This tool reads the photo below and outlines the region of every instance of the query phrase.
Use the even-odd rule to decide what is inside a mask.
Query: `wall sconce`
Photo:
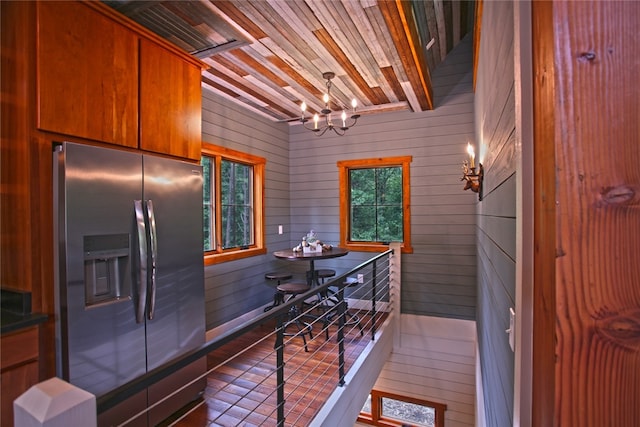
[[[465,181],[464,191],[469,189],[478,194],[479,201],[482,201],[482,196],[483,174],[484,176],[483,166],[480,162],[478,165],[478,169],[475,165],[475,155],[473,147],[469,142],[467,146],[467,151],[470,157],[470,164],[466,159],[463,163],[463,174],[461,181]],[[476,172],[477,168],[478,172]]]

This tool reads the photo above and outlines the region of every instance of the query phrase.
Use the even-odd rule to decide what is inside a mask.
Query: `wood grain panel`
[[[12,333],[2,335],[2,340],[3,350],[0,359],[1,359],[0,368],[3,371],[9,367],[37,359],[38,355],[38,327],[32,327],[27,329]]]
[[[392,67],[385,67],[381,69],[381,70],[387,81],[391,87],[396,98],[400,101],[406,101],[407,97],[398,81],[397,77]]]
[[[232,54],[240,60],[248,65],[252,69],[257,71],[266,78],[272,81],[277,85],[281,87],[284,87],[288,85],[288,83],[272,72],[254,58],[241,49],[235,49]]]
[[[239,76],[245,77],[249,74],[247,70],[241,67],[230,60],[226,58],[224,54],[220,54],[213,57],[208,61],[212,62],[217,63],[221,65]],[[207,70],[211,71],[210,69]]]
[[[242,84],[232,79],[225,74],[215,69],[211,69],[207,72],[221,80],[234,84],[225,87],[225,92],[230,93],[236,93],[236,96],[244,96],[240,93],[230,92],[234,86],[242,90],[246,93],[262,103],[261,105],[267,106],[266,109],[271,109],[275,111],[278,111],[289,114],[294,109],[289,109],[285,108],[280,105],[270,105],[268,97],[245,84]],[[217,87],[222,85],[216,84]]]
[[[533,344],[532,425],[555,425],[555,321],[555,270],[556,248],[556,196],[554,139],[555,139],[555,90],[554,34],[547,29],[554,27],[552,3],[534,2],[532,6],[532,39],[534,78],[534,145],[534,244],[534,299],[533,322],[534,326]]]
[[[403,16],[400,12],[402,6],[397,7],[393,2],[379,1],[378,6],[383,16],[387,26],[392,33],[395,46],[399,53],[399,55],[406,73],[415,84],[412,83],[413,90],[420,105],[417,110],[421,110],[430,109],[432,104],[431,97],[431,88],[426,85],[426,81],[420,76],[423,70],[418,70],[414,61],[414,53],[411,48],[410,43],[407,39],[406,29],[403,25]],[[422,83],[419,86],[418,82]]]
[[[365,94],[370,103],[377,105],[382,103],[389,102],[388,98],[383,94],[379,94],[372,90],[358,72],[354,66],[345,54],[325,30],[318,30],[314,32],[314,34],[321,44],[330,52],[332,56],[338,60],[341,66],[354,81],[359,89]],[[343,100],[344,105],[349,105],[349,103]]]
[[[277,56],[269,56],[268,59],[269,61],[280,69],[307,91],[314,97],[321,98],[323,92],[318,89],[312,85],[290,66],[279,57]]]
[[[140,149],[173,155],[194,160],[200,160],[201,136],[201,104],[200,69],[151,42],[144,40],[140,40]]]
[[[0,423],[6,427],[12,427],[14,423],[13,401],[38,382],[38,363],[33,361],[17,368],[0,373],[0,382],[3,384],[2,391],[0,411]]]
[[[1,179],[0,228],[2,285],[28,291],[33,291],[34,258],[31,252],[34,239],[29,220],[33,214],[31,199],[31,183],[35,178],[31,172],[30,163],[30,155],[31,101],[35,99],[32,85],[15,83],[22,81],[29,82],[29,76],[34,77],[34,68],[32,62],[22,54],[35,46],[35,36],[29,28],[35,20],[35,4],[28,2],[1,2],[1,36],[0,40],[2,48],[1,65],[1,132],[0,175]]]
[[[234,21],[236,22],[253,37],[258,40],[267,37],[267,36],[254,21],[250,19],[231,2],[227,0],[210,0],[214,5],[222,11]]]
[[[38,88],[37,106],[38,112],[37,125],[40,129],[131,147],[138,147],[138,59],[137,36],[114,22],[83,5],[72,2],[38,2],[37,82]],[[95,43],[101,47],[95,50]]]
[[[561,425],[604,425],[632,426],[640,419],[640,329],[640,243],[637,238],[640,234],[640,104],[639,97],[628,92],[640,72],[640,39],[636,36],[640,13],[640,4],[633,2],[612,3],[603,1],[592,3],[553,3],[556,75],[554,144],[556,159],[556,272],[555,277],[556,307],[555,422]]]
[[[319,18],[325,31],[329,33],[333,41],[348,58],[353,65],[358,71],[361,77],[369,87],[376,87],[383,84],[385,93],[391,90],[385,83],[376,60],[359,30],[359,26],[353,20],[365,16],[358,2],[318,2],[313,4],[315,13]],[[347,11],[346,4],[350,6]],[[374,42],[375,38],[369,41]]]
[[[38,362],[39,351],[38,344],[38,326],[2,335],[2,352],[0,356],[0,364],[2,389],[0,413],[2,426],[13,426],[13,401],[30,387],[38,382],[38,375],[39,371]]]

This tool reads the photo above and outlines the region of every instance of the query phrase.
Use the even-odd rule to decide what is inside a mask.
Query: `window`
[[[390,242],[402,242],[402,251],[407,254],[412,252],[410,237],[410,175],[409,166],[412,156],[343,161],[338,162],[340,189],[340,245],[356,251],[385,251]]]
[[[357,421],[363,423],[377,426],[394,427],[407,427],[411,426],[430,427],[444,427],[444,413],[446,410],[446,405],[419,399],[383,392],[376,390],[372,390],[368,400],[363,407]]]
[[[264,222],[263,201],[265,158],[251,155],[210,144],[203,143],[201,163],[203,167],[203,208],[204,230],[204,252],[206,265],[266,253],[264,242]]]

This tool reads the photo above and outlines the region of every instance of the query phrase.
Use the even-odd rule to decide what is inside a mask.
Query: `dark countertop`
[[[3,288],[0,291],[0,326],[0,333],[3,334],[16,331],[25,328],[43,323],[48,320],[48,315],[40,313],[35,313],[31,312],[31,293],[20,290]]]
[[[48,315],[39,313],[19,314],[5,310],[0,310],[1,320],[0,334],[3,334],[16,331],[25,328],[43,323],[48,319]]]

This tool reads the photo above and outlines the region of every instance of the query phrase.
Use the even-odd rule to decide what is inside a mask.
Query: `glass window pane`
[[[402,203],[402,169],[399,167],[386,167],[384,168],[378,168],[376,176],[377,202],[379,205],[400,204]]]
[[[369,394],[366,401],[365,402],[361,411],[362,412],[369,414],[371,414],[371,394]]]
[[[253,245],[253,211],[252,190],[253,186],[252,177],[253,170],[251,166],[222,159],[221,168],[222,178],[221,182],[222,186],[221,194],[222,202],[222,245],[223,249]]]
[[[377,231],[378,233],[377,240],[383,242],[402,241],[403,221],[403,210],[401,206],[382,206],[378,208],[377,215]]]
[[[350,240],[357,242],[380,242],[403,241],[403,205],[402,166],[358,169],[349,169],[350,195]]]
[[[350,178],[351,192],[350,196],[352,205],[375,205],[375,169],[354,169],[350,171]]]
[[[215,167],[212,157],[202,156],[201,160],[201,164],[203,168],[203,231],[204,238],[203,245],[204,251],[210,251],[215,249],[215,212],[214,208],[215,204],[215,175],[214,171]]]
[[[376,217],[375,210],[368,206],[352,206],[351,225],[351,240],[356,241],[376,241]]]
[[[431,427],[435,427],[435,409],[430,407],[383,397],[382,400],[382,415],[385,417],[408,422],[415,425]]]

